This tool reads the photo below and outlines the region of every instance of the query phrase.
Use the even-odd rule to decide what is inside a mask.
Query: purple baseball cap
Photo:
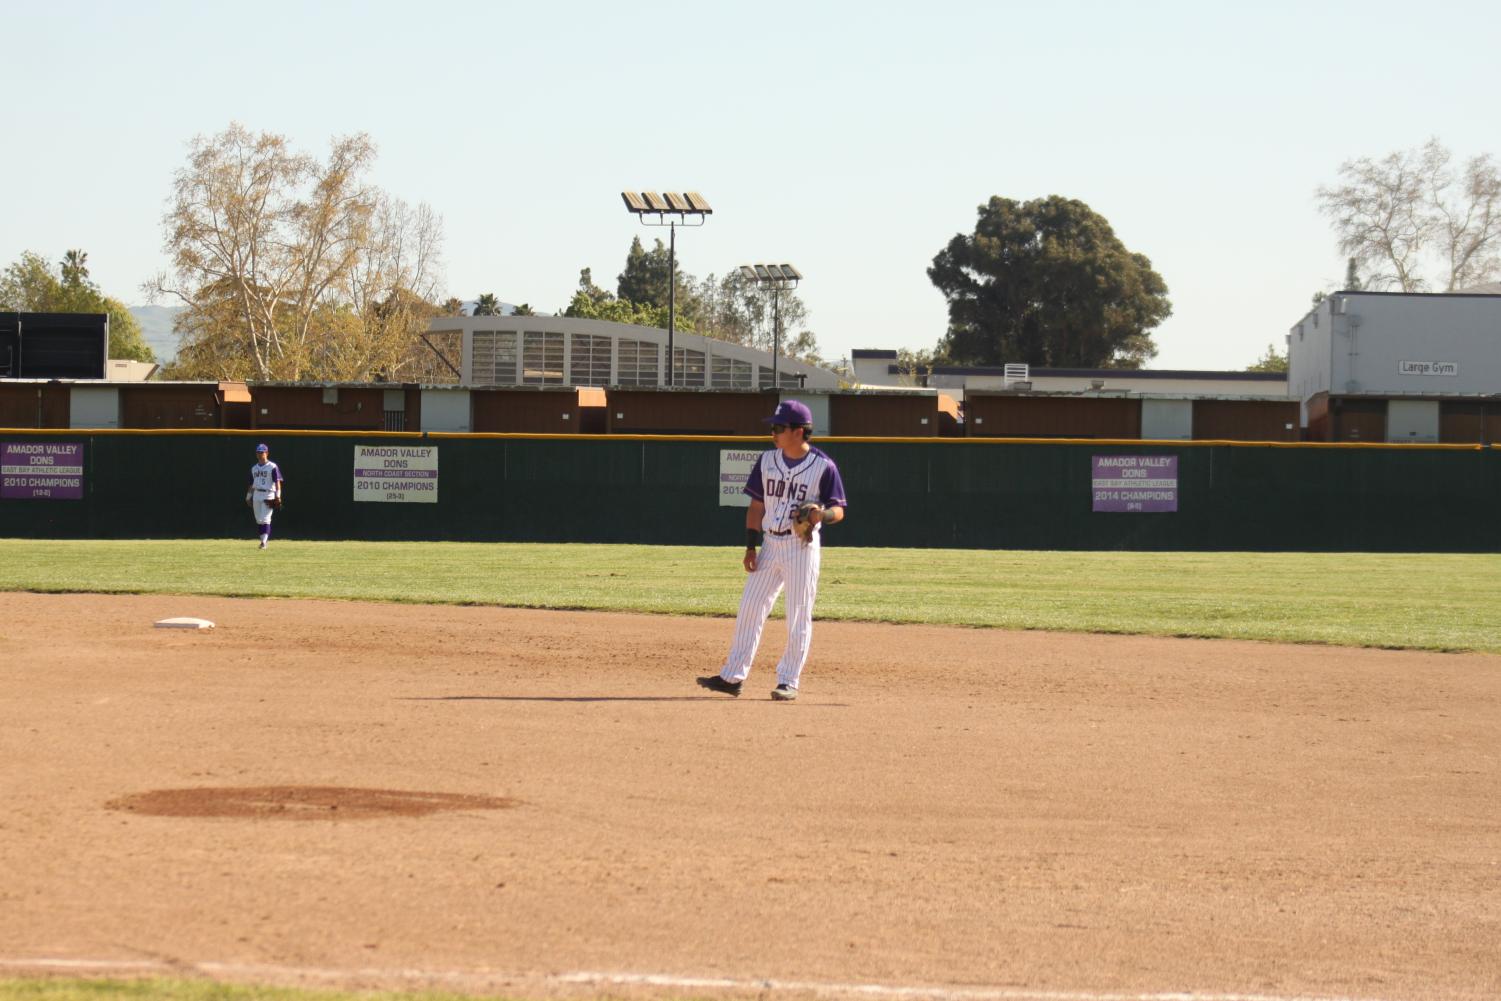
[[[762,419],[762,423],[775,424],[783,424],[791,426],[805,426],[812,427],[813,421],[811,410],[803,403],[791,400],[781,402],[771,417]]]
[[[269,452],[268,446],[263,443],[257,445],[255,451],[258,453],[265,452]]]

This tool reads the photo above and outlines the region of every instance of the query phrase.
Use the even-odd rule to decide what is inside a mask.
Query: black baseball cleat
[[[798,696],[798,690],[785,684],[780,684],[771,692],[771,699],[779,701],[790,701],[795,700]]]
[[[730,682],[717,675],[697,677],[697,684],[707,689],[734,697],[740,697],[742,686],[742,682]]]

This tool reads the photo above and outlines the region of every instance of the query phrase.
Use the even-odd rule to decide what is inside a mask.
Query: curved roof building
[[[438,317],[430,321],[428,333],[462,335],[460,384],[467,386],[548,385],[601,386],[667,386],[667,331],[657,328],[559,316],[509,316]],[[789,388],[838,388],[839,378],[834,372],[785,357],[776,360],[767,352],[678,330],[673,337],[673,385],[682,388],[730,389]]]

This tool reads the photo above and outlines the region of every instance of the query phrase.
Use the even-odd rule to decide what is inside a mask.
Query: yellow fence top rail
[[[561,434],[472,432],[409,432],[315,429],[229,429],[207,428],[180,429],[0,428],[0,435],[38,437],[116,436],[179,437],[205,436],[284,439],[290,437],[387,439],[402,440],[487,440],[695,442],[763,443],[770,448],[770,435],[738,436],[731,435]],[[1083,445],[1121,447],[1235,447],[1301,449],[1360,449],[1474,451],[1501,449],[1501,444],[1337,442],[1286,442],[1270,441],[1071,438],[814,436],[813,442],[930,444],[939,447],[1005,445]]]

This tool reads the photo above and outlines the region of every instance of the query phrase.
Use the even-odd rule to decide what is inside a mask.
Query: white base
[[[155,628],[180,628],[203,629],[212,629],[215,625],[212,621],[200,618],[188,617],[176,617],[155,621]]]

